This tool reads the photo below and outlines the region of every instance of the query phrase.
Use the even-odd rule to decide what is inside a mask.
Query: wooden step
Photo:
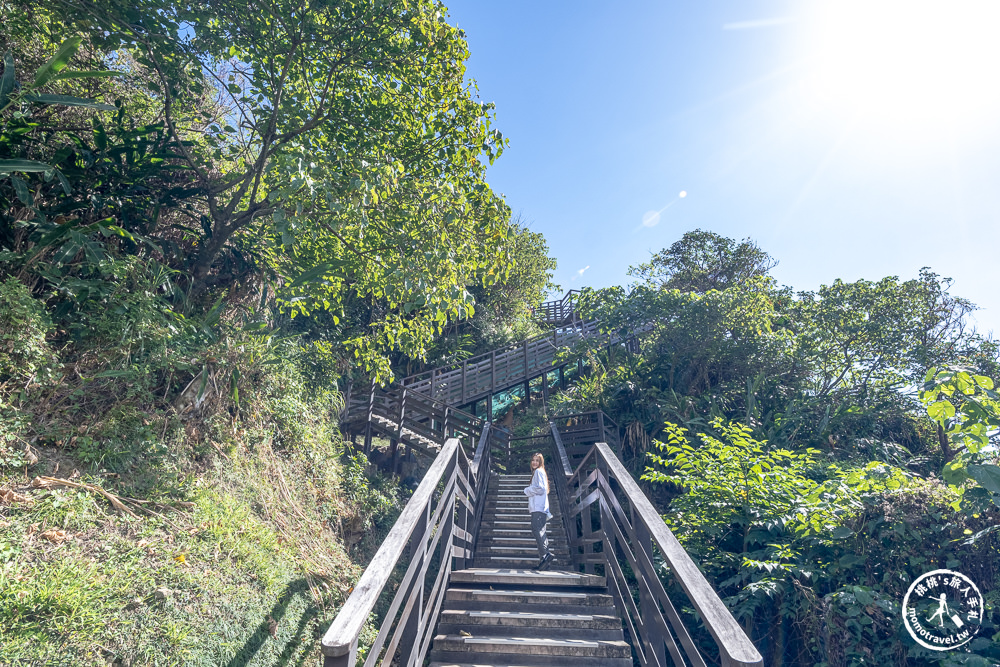
[[[525,626],[586,628],[601,629],[621,629],[621,621],[617,617],[601,614],[564,613],[539,611],[516,611],[444,610],[441,615],[441,623],[467,623],[471,625],[520,627]]]
[[[446,592],[446,606],[457,608],[472,608],[473,605],[507,610],[510,608],[497,605],[517,605],[521,608],[537,606],[559,608],[571,608],[581,610],[591,607],[603,607],[613,611],[613,597],[604,593],[517,589],[488,589],[465,587],[450,587]]]
[[[604,588],[606,584],[605,577],[601,576],[565,571],[544,571],[538,572],[527,569],[489,568],[472,568],[464,570],[456,570],[451,573],[450,581],[454,584],[472,583],[487,586],[491,584],[500,584],[533,589],[538,586],[560,586],[578,588],[597,587]]]
[[[536,546],[536,540],[531,536],[510,536],[488,535],[484,541],[494,545],[521,546]],[[565,544],[567,542],[564,536],[559,536],[548,534],[549,543],[557,542]]]
[[[431,658],[432,662],[446,657],[454,658],[464,655],[490,654],[507,659],[525,655],[536,656],[627,659],[631,665],[631,648],[624,640],[580,639],[512,636],[508,637],[466,637],[457,635],[438,635],[434,637]],[[478,658],[475,664],[481,664]]]
[[[517,555],[522,555],[529,556],[538,552],[537,546],[533,545],[529,546],[513,545],[515,546],[493,545],[489,545],[488,554],[492,556]],[[568,555],[568,549],[564,547],[561,548],[557,545],[549,543],[549,551],[558,556],[560,550],[567,555]],[[482,554],[487,556],[487,553]]]
[[[617,616],[527,611],[467,610],[448,610],[440,615],[436,633],[444,635],[458,635],[463,631],[474,637],[508,637],[512,635],[525,638],[578,639],[613,641],[622,639],[621,621]]]

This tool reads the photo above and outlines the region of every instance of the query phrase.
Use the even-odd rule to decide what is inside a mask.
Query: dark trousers
[[[546,533],[546,524],[548,517],[545,512],[531,512],[531,529],[536,541],[540,559],[550,554],[548,539]]]

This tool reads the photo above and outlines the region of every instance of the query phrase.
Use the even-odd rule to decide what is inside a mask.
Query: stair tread
[[[470,610],[442,610],[442,616],[458,615],[474,618],[505,618],[535,620],[559,620],[590,621],[596,619],[603,619],[616,618],[609,615],[591,614],[555,613],[512,611]]]
[[[623,640],[579,639],[561,638],[528,637],[479,637],[473,636],[467,637],[459,635],[437,635],[434,639],[435,643],[439,641],[454,641],[466,644],[485,644],[501,646],[542,646],[576,648],[597,648],[604,647],[629,648],[628,644]]]
[[[536,545],[532,544],[530,545],[490,545],[490,549],[493,551],[524,551],[537,550]]]
[[[484,595],[523,596],[545,598],[559,597],[568,598],[584,599],[593,594],[568,592],[525,590],[503,590],[460,588],[448,588],[449,591],[462,592],[466,592],[476,595]]]
[[[530,537],[520,538],[522,537],[505,537],[493,536],[488,539],[491,541],[514,542],[525,542],[529,543],[534,546],[535,540]],[[550,535],[549,536],[550,543],[552,541],[554,536]]]
[[[510,583],[514,584],[581,587],[606,587],[605,577],[601,576],[565,571],[535,571],[528,569],[504,568],[491,568],[487,567],[452,571],[451,581],[457,583],[467,583],[471,582],[486,583]]]

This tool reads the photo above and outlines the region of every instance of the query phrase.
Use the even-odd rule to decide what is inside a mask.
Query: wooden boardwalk
[[[486,353],[472,357],[462,363],[436,368],[403,378],[400,382],[402,386],[456,406],[469,405],[520,385],[566,366],[570,361],[566,356],[560,355],[560,351],[567,350],[586,338],[608,339],[599,331],[598,322],[573,320],[566,324],[558,326],[548,333]]]
[[[600,332],[597,321],[584,321],[574,309],[576,293],[571,291],[561,299],[543,303],[536,312],[541,321],[554,327],[550,332],[470,358],[463,363],[439,367],[404,378],[397,384],[382,388],[373,383],[361,389],[355,386],[348,387],[342,424],[345,429],[365,433],[365,451],[369,451],[372,434],[378,434],[428,454],[434,455],[446,437],[464,438],[466,444],[477,441],[485,423],[492,420],[492,396],[525,384],[525,396],[530,400],[530,381],[555,371],[562,373],[567,364],[580,361],[571,356],[570,348],[585,339],[596,339],[603,345],[611,339]],[[476,403],[485,400],[485,419],[475,414]],[[503,437],[495,428],[491,439]],[[544,392],[548,390],[548,381],[542,383]]]
[[[601,412],[553,417],[548,434],[516,438],[482,418],[458,408],[559,368],[569,357],[557,352],[591,336],[601,336],[596,322],[581,322],[573,311],[573,294],[539,308],[537,316],[555,327],[551,333],[450,366],[407,378],[398,386],[348,394],[347,416],[366,425],[366,450],[373,430],[434,456],[433,463],[322,640],[324,667],[356,667],[366,621],[378,605],[380,626],[364,662],[365,667],[420,666],[430,659],[432,667],[543,667],[706,665],[714,656],[723,667],[763,667],[760,654],[617,457],[618,426]],[[528,481],[524,463],[533,451],[548,451],[552,545],[558,560],[553,570],[530,570],[537,555],[530,534],[526,500],[520,490]],[[670,567],[665,588],[658,557]]]

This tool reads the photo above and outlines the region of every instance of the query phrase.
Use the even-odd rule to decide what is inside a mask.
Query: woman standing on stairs
[[[531,484],[523,490],[528,497],[528,504],[531,517],[531,529],[536,541],[540,560],[535,569],[541,570],[545,568],[555,560],[549,548],[546,532],[546,523],[551,516],[548,497],[549,485],[544,465],[544,459],[541,453],[536,453],[532,456],[530,465],[533,472]]]

